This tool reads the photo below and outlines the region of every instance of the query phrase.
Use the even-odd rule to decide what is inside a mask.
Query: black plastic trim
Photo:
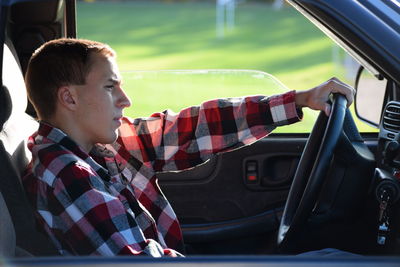
[[[279,223],[276,213],[277,211],[273,210],[254,216],[224,222],[201,224],[186,224],[182,225],[182,229],[185,242],[190,243],[196,243],[217,241],[222,240],[239,238],[245,236],[260,234],[277,230]]]
[[[126,256],[112,257],[76,257],[50,258],[37,258],[15,259],[8,260],[5,265],[17,267],[20,266],[111,266],[131,266],[135,264],[151,264],[152,267],[163,266],[200,266],[207,265],[215,267],[220,266],[229,267],[238,266],[261,266],[269,267],[310,266],[338,267],[341,266],[364,267],[398,267],[400,264],[400,257],[361,257],[357,256],[353,257],[343,257],[333,256],[329,257],[295,256],[201,256],[182,258],[161,258],[139,257]]]

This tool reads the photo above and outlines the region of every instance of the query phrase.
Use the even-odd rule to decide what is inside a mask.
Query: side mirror
[[[387,80],[380,76],[375,76],[369,72],[361,65],[357,74],[355,85],[356,92],[355,103],[355,109],[357,117],[361,120],[373,126],[378,128],[380,121],[386,93],[387,84]]]

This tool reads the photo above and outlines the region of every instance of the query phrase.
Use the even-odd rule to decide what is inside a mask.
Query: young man
[[[158,187],[156,173],[171,170],[180,170],[198,165],[217,153],[251,143],[267,135],[277,126],[296,122],[301,118],[300,109],[305,106],[330,113],[330,107],[326,102],[331,91],[346,94],[350,104],[353,100],[353,89],[337,80],[332,79],[310,90],[297,92],[293,91],[272,97],[255,96],[231,99],[222,99],[205,102],[200,106],[187,108],[177,114],[168,112],[157,113],[146,119],[130,119],[123,116],[123,109],[130,106],[131,102],[121,87],[121,78],[115,59],[115,52],[105,44],[86,40],[60,39],[46,43],[35,52],[30,60],[26,76],[26,82],[29,98],[37,112],[40,123],[38,131],[31,136],[28,146],[34,158],[23,181],[29,198],[34,207],[39,224],[50,237],[62,255],[118,255],[180,256],[184,248],[179,224],[172,208]]]

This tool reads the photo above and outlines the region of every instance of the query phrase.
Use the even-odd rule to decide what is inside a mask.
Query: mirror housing
[[[387,81],[381,75],[377,76],[373,75],[369,72],[362,66],[358,69],[355,85],[356,92],[355,101],[355,110],[357,117],[361,120],[374,127],[378,128],[380,123],[381,118],[382,110],[384,106],[386,97]]]

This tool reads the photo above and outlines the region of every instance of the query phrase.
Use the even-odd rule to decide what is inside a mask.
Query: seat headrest
[[[12,51],[14,51],[12,44],[7,43],[4,45],[3,62],[3,89],[0,93],[0,101],[5,104],[0,106],[0,122],[1,124],[0,139],[3,143],[5,149],[10,156],[12,162],[19,173],[23,172],[31,158],[31,154],[28,150],[26,144],[28,137],[36,131],[38,126],[37,122],[25,112],[28,103],[24,79],[19,64],[17,57]]]
[[[13,23],[20,24],[29,24],[31,25],[36,24],[53,23],[62,16],[63,9],[62,6],[65,2],[61,0],[37,0],[35,1],[23,1],[15,3],[11,6],[10,19]]]
[[[3,87],[0,93],[1,109],[1,117],[0,117],[2,125],[7,122],[8,119],[18,113],[18,114],[25,113],[27,105],[27,95],[25,87],[24,79],[19,65],[16,57],[11,51],[10,46],[12,45],[6,43],[4,46],[3,59]]]
[[[0,132],[3,128],[3,126],[5,123],[9,118],[11,114],[12,108],[11,100],[10,95],[7,88],[4,86],[3,85],[0,89],[0,108],[1,106],[0,113]]]

